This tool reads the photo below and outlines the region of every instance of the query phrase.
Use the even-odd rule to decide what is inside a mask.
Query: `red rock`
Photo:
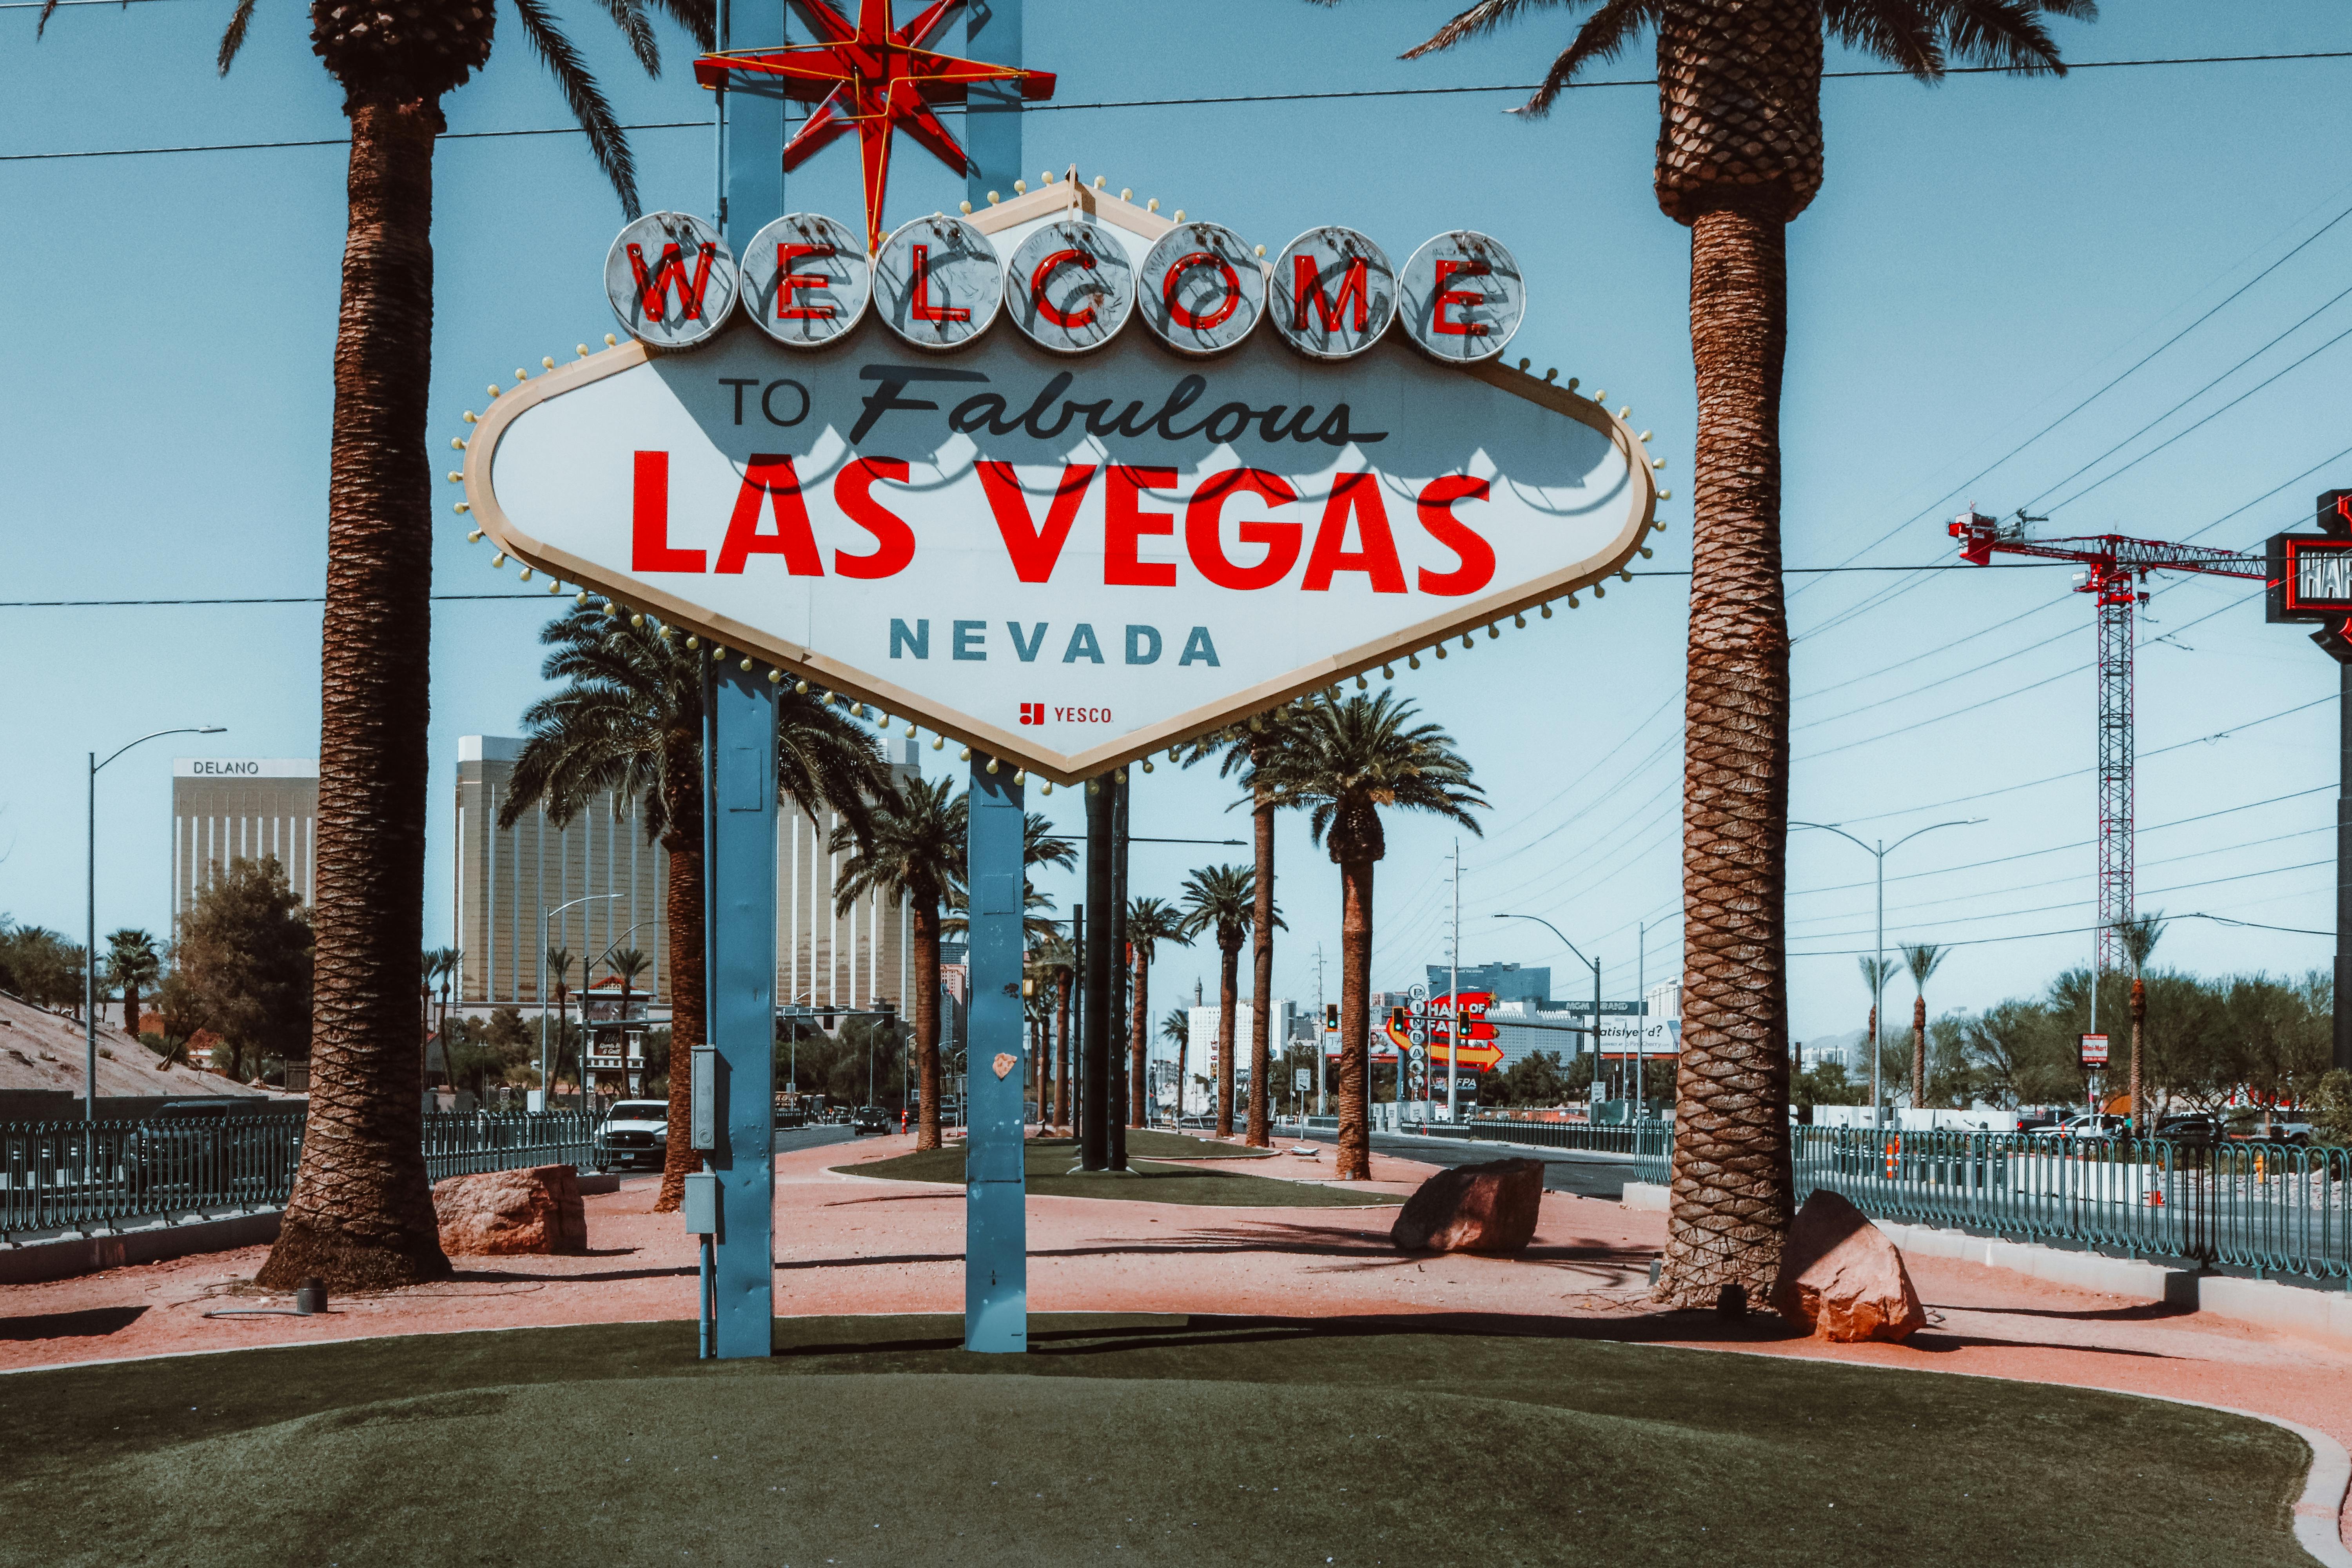
[[[1391,1230],[1391,1243],[1406,1251],[1462,1251],[1509,1255],[1522,1251],[1532,1239],[1538,1217],[1544,1167],[1540,1161],[1520,1158],[1465,1165],[1442,1171],[1427,1179],[1406,1202]]]
[[[1900,1342],[1926,1324],[1926,1314],[1897,1249],[1856,1206],[1832,1190],[1817,1189],[1806,1201],[1789,1235],[1770,1300],[1773,1309],[1784,1318],[1809,1325],[1816,1338],[1835,1342]]]
[[[575,1168],[568,1163],[457,1176],[435,1184],[434,1198],[443,1251],[451,1256],[575,1254],[586,1251],[587,1233]]]

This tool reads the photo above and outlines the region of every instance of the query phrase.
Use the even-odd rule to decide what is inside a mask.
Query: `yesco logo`
[[[1041,702],[1019,703],[1019,722],[1024,726],[1046,724],[1049,712],[1054,722],[1107,724],[1112,722],[1112,710],[1107,707],[1050,707]]]

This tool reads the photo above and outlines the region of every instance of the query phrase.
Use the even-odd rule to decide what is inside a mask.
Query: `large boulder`
[[[1816,1338],[1837,1342],[1900,1342],[1926,1324],[1926,1314],[1897,1249],[1857,1207],[1835,1192],[1817,1188],[1806,1201],[1789,1235],[1769,1301],[1780,1317],[1809,1325]]]
[[[1491,1254],[1515,1254],[1526,1248],[1535,1234],[1543,1186],[1544,1163],[1534,1159],[1516,1158],[1455,1167],[1432,1175],[1407,1200],[1391,1229],[1392,1244],[1406,1251],[1465,1251]]]
[[[478,1256],[583,1253],[588,1246],[584,1213],[575,1168],[568,1163],[457,1176],[436,1184],[434,1196],[442,1248],[449,1256]]]

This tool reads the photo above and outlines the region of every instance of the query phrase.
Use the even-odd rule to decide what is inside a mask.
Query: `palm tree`
[[[2116,930],[2132,967],[2132,984],[2130,995],[2131,1047],[2129,1089],[2131,1126],[2135,1134],[2146,1136],[2146,1124],[2142,1101],[2142,1041],[2147,1005],[2143,968],[2167,925],[2159,911],[2134,917],[2120,923]]]
[[[1883,1046],[1879,1026],[1878,1005],[1885,984],[1896,971],[1894,960],[1872,955],[1862,955],[1856,960],[1863,982],[1872,997],[1868,1041],[1873,1061],[1873,1093],[1877,1094],[1882,1079]]]
[[[1219,777],[1240,774],[1252,805],[1256,906],[1253,921],[1253,992],[1262,1001],[1254,1010],[1251,1051],[1253,1087],[1245,1143],[1257,1148],[1270,1145],[1267,1097],[1255,1091],[1270,1069],[1272,1012],[1262,1003],[1273,990],[1275,912],[1275,800],[1260,780],[1261,763],[1285,747],[1295,734],[1297,709],[1287,704],[1251,717],[1243,724],[1201,740],[1177,752],[1187,768],[1213,755],[1220,755]]]
[[[1184,1099],[1183,1069],[1189,1047],[1190,1014],[1181,1005],[1171,1008],[1160,1023],[1160,1037],[1174,1047],[1174,1071],[1172,1076],[1175,1090],[1175,1100],[1171,1118],[1173,1124],[1181,1128]]]
[[[443,1046],[444,1071],[452,1085],[456,1085],[455,1062],[450,1052],[446,1032],[446,1018],[450,980],[460,961],[458,949],[446,947],[425,950],[423,955],[424,978],[429,1004],[436,988],[440,1003],[435,1034]]]
[[[549,1064],[541,1085],[543,1108],[553,1109],[553,1083],[562,1068],[570,1031],[568,1019],[569,975],[574,961],[569,948],[551,945],[544,954],[545,973],[551,977],[554,1004],[554,1038],[551,1043],[541,1037],[542,1060]],[[583,981],[588,977],[583,967]]]
[[[1050,1079],[1051,1103],[1041,1089],[1039,1109],[1041,1124],[1066,1126],[1069,1110],[1069,1078],[1073,1006],[1077,958],[1071,941],[1058,932],[1035,945],[1030,961],[1037,975],[1039,995],[1051,998],[1051,1028],[1037,1056],[1041,1080]]]
[[[433,325],[432,173],[444,99],[490,58],[496,13],[479,0],[432,0],[401,8],[312,0],[311,46],[340,89],[351,132],[329,479],[314,918],[317,936],[310,1112],[295,1184],[261,1282],[288,1289],[314,1275],[336,1289],[399,1286],[447,1275],[423,1162],[405,991],[423,933],[433,485],[425,433]],[[638,212],[630,149],[599,86],[541,0],[514,0],[517,21],[558,83],[628,216]],[[606,6],[649,74],[660,64],[645,0],[612,0]],[[714,34],[712,0],[653,0],[707,48]],[[246,40],[257,0],[239,0],[216,52],[225,75]]]
[[[1130,1025],[1129,1126],[1147,1125],[1147,1069],[1150,967],[1160,942],[1190,942],[1183,913],[1157,898],[1146,897],[1130,900],[1127,919],[1127,931],[1133,968],[1133,1002]]]
[[[1256,900],[1255,873],[1249,867],[1226,865],[1195,869],[1181,889],[1181,930],[1186,940],[1213,929],[1220,955],[1219,1026],[1216,1067],[1217,1103],[1215,1136],[1231,1137],[1235,1079],[1234,1057],[1239,950],[1254,919]],[[1262,1086],[1254,1086],[1254,1100]]]
[[[1916,1108],[1926,1105],[1927,1061],[1927,1011],[1924,996],[1924,985],[1948,955],[1949,947],[1934,944],[1897,944],[1916,986],[1913,1026],[1912,1103]]]
[[[123,928],[109,934],[108,973],[112,985],[121,989],[123,1008],[121,1027],[127,1037],[136,1041],[140,1034],[141,992],[152,989],[160,973],[161,961],[152,935],[143,929]]]
[[[706,657],[697,641],[646,617],[642,626],[581,605],[544,627],[540,640],[551,648],[541,673],[562,687],[524,710],[527,737],[499,817],[505,828],[536,807],[561,827],[605,795],[616,818],[632,809],[642,813],[646,837],[661,844],[667,866],[662,923],[669,933],[673,1059],[682,1065],[706,1038],[704,894],[701,737]],[[813,816],[829,807],[858,832],[867,821],[868,802],[887,787],[888,775],[877,742],[836,706],[788,682],[776,687],[779,797]],[[699,1166],[691,1144],[689,1074],[671,1073],[666,1165],[656,1212],[674,1210],[683,1196],[683,1178]]]
[[[940,1075],[938,994],[940,985],[942,908],[950,895],[962,892],[965,879],[969,801],[944,779],[935,783],[910,777],[882,791],[872,807],[870,832],[863,840],[847,822],[835,831],[829,846],[834,853],[851,852],[839,868],[835,899],[837,913],[845,913],[860,899],[877,891],[906,901],[910,912],[919,1112],[917,1149],[930,1150],[940,1147],[939,1110]]]
[[[1341,1058],[1337,1174],[1342,1179],[1369,1179],[1369,1015],[1374,868],[1387,848],[1379,813],[1381,807],[1434,814],[1481,835],[1472,812],[1487,804],[1449,735],[1436,723],[1413,723],[1418,710],[1385,688],[1375,697],[1320,695],[1300,715],[1298,737],[1261,766],[1276,805],[1310,806],[1309,831],[1340,869],[1342,910]]]
[[[607,953],[606,967],[622,981],[619,1018],[622,1022],[620,1055],[624,1064],[623,1079],[625,1093],[627,1079],[626,1064],[627,1022],[630,1016],[630,1005],[636,981],[653,965],[650,958],[640,950],[631,948]],[[589,1044],[583,1026],[583,1096],[586,1092],[586,1062]]]
[[[1789,754],[1788,636],[1780,565],[1779,407],[1787,330],[1785,228],[1811,202],[1823,177],[1820,94],[1825,35],[1929,83],[1941,79],[1949,56],[2030,74],[2064,70],[2042,17],[2095,18],[2093,0],[1554,0],[1570,11],[1592,10],[1520,113],[1543,117],[1583,68],[1614,59],[1645,29],[1655,29],[1661,120],[1654,183],[1662,210],[1691,229],[1691,326],[1697,393],[1684,809],[1685,1012],[1669,1237],[1657,1299],[1684,1307],[1724,1307],[1727,1286],[1760,1303],[1769,1294],[1791,1214],[1784,891]],[[1407,57],[1424,55],[1490,32],[1534,7],[1537,0],[1475,0]]]

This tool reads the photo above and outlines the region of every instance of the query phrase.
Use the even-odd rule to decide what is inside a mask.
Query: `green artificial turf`
[[[1026,1190],[1032,1194],[1214,1206],[1291,1207],[1398,1205],[1398,1195],[1310,1182],[1294,1182],[1133,1157],[1128,1173],[1077,1171],[1080,1152],[1075,1139],[1030,1139],[1024,1144]],[[963,1145],[958,1142],[938,1150],[905,1154],[884,1160],[832,1167],[844,1174],[961,1185],[965,1179]],[[1167,1144],[1197,1144],[1202,1142],[1164,1133],[1152,1135]],[[1211,1144],[1222,1152],[1210,1158],[1231,1158],[1231,1146]],[[1130,1156],[1144,1153],[1130,1132]]]
[[[1318,1320],[1035,1317],[1026,1356],[970,1356],[957,1348],[960,1321],[940,1317],[782,1320],[774,1360],[697,1363],[690,1323],[614,1325],[382,1339],[0,1375],[0,1562],[17,1564],[679,1564],[886,1568],[901,1564],[1380,1564],[1841,1565],[2134,1564],[2140,1568],[2272,1568],[2305,1563],[2288,1527],[2309,1454],[2294,1436],[2247,1418],[2102,1392],[1570,1338],[1596,1325],[1546,1321]],[[1655,1325],[1688,1335],[1712,1319]]]

